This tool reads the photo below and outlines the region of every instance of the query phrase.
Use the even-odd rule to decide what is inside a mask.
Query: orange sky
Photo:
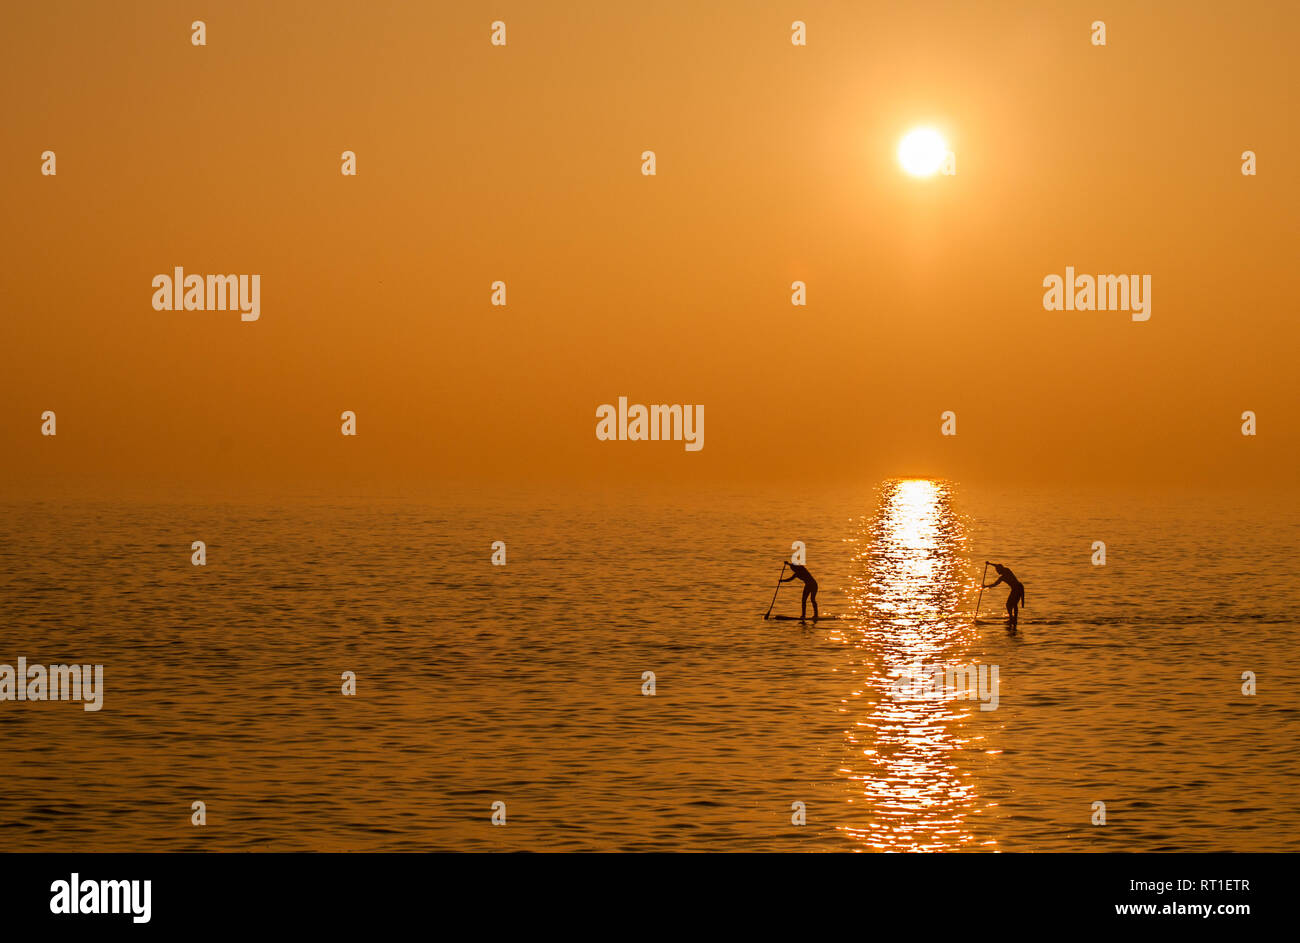
[[[1300,343],[1293,283],[1300,198],[1294,4],[955,3],[724,2],[258,3],[181,10],[171,2],[26,4],[10,12],[0,45],[4,276],[0,284],[0,485],[7,493],[152,487],[398,487],[445,482],[847,482],[902,474],[1058,484],[1115,480],[1275,485],[1293,481],[1300,449],[1294,357]],[[622,394],[637,402],[706,405],[706,447],[597,442],[594,410]],[[1069,264],[1082,273],[1151,273],[1154,314],[1143,324],[1122,313],[1043,311],[1041,279]],[[153,311],[151,278],[180,264],[190,273],[261,273],[262,315],[252,324],[229,312]],[[900,135],[919,123],[940,127],[957,156],[957,176],[912,179],[894,157]],[[339,435],[342,410],[357,411],[360,436]],[[493,280],[508,282],[508,308],[488,304]],[[789,44],[791,20],[808,22],[808,47]],[[1240,436],[1242,410],[1258,412],[1260,435]],[[791,307],[790,282],[807,281],[809,306]],[[191,46],[189,22],[206,19],[208,46]],[[358,153],[359,177],[339,174],[342,150]],[[958,437],[939,436],[940,413],[958,413]],[[1242,150],[1258,152],[1259,176],[1241,176]],[[507,47],[488,44],[493,19],[507,22]],[[44,409],[58,412],[58,436],[39,435]],[[1092,20],[1107,21],[1107,47],[1089,44]],[[658,153],[658,176],[640,175],[642,150]],[[58,176],[40,176],[43,150],[57,151]]]

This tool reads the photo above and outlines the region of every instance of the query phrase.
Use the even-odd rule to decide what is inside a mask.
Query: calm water
[[[1298,727],[1296,509],[1222,497],[1155,498],[974,493],[955,485],[912,480],[811,497],[709,495],[694,505],[627,497],[231,505],[0,504],[0,663],[104,663],[105,708],[93,714],[70,702],[0,703],[0,850],[494,850],[1300,850]],[[792,540],[804,540],[824,610],[862,616],[812,627],[761,620]],[[998,665],[1000,705],[894,691],[890,682],[918,662]],[[997,620],[1006,589],[985,592],[980,624],[971,621],[983,559],[1009,562],[1026,585],[1028,606],[1016,636]],[[798,590],[785,585],[774,611],[797,612]],[[190,566],[190,542],[207,541],[208,566]],[[489,566],[492,540],[507,541],[507,566]],[[1107,566],[1090,565],[1092,540],[1107,542]],[[341,696],[341,672],[356,671],[358,696]],[[192,801],[207,803],[208,825],[190,825]],[[1241,695],[1242,671],[1257,673],[1259,694]],[[496,800],[506,802],[508,827],[489,824]],[[1091,825],[1093,802],[1106,802],[1107,825]],[[805,803],[807,825],[791,825],[792,802]],[[655,697],[641,694],[644,671],[657,677]]]

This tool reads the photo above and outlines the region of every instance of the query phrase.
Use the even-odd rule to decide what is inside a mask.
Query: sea
[[[103,706],[94,712],[73,701],[0,700],[0,851],[868,851],[1063,852],[1300,851],[1300,702],[1297,507],[1261,495],[992,489],[933,479],[894,479],[823,491],[535,492],[204,500],[11,500],[0,504],[0,663],[104,665]],[[819,610],[841,618],[804,623],[763,617],[800,614],[800,584],[776,582],[793,556],[817,577]],[[980,590],[988,561],[1009,566],[1027,590],[1018,626],[1006,621],[1006,586]],[[919,681],[954,668],[988,678],[991,690]]]

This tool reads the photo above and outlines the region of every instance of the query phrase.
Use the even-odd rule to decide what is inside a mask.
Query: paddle
[[[982,599],[982,591],[984,587],[985,578],[987,573],[988,561],[985,562],[984,570],[981,576],[980,587],[980,591],[977,600],[977,606],[973,617],[973,621],[977,621],[978,614],[980,603]]]
[[[769,618],[772,609],[778,594],[781,583],[781,579],[779,577],[772,601],[767,612],[764,616],[765,621]],[[780,576],[783,577],[786,567],[786,563],[783,562]]]

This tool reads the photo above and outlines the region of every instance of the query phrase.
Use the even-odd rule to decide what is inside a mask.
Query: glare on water
[[[945,850],[975,841],[965,821],[978,804],[974,783],[952,760],[953,751],[963,749],[962,721],[969,716],[973,702],[943,692],[938,698],[897,690],[894,682],[914,667],[931,667],[966,660],[974,629],[967,611],[956,611],[964,595],[966,533],[951,506],[946,484],[925,480],[886,482],[876,514],[863,519],[851,595],[860,620],[856,641],[868,661],[865,692],[850,701],[847,776],[861,786],[862,822],[843,829],[855,839],[878,850]]]

